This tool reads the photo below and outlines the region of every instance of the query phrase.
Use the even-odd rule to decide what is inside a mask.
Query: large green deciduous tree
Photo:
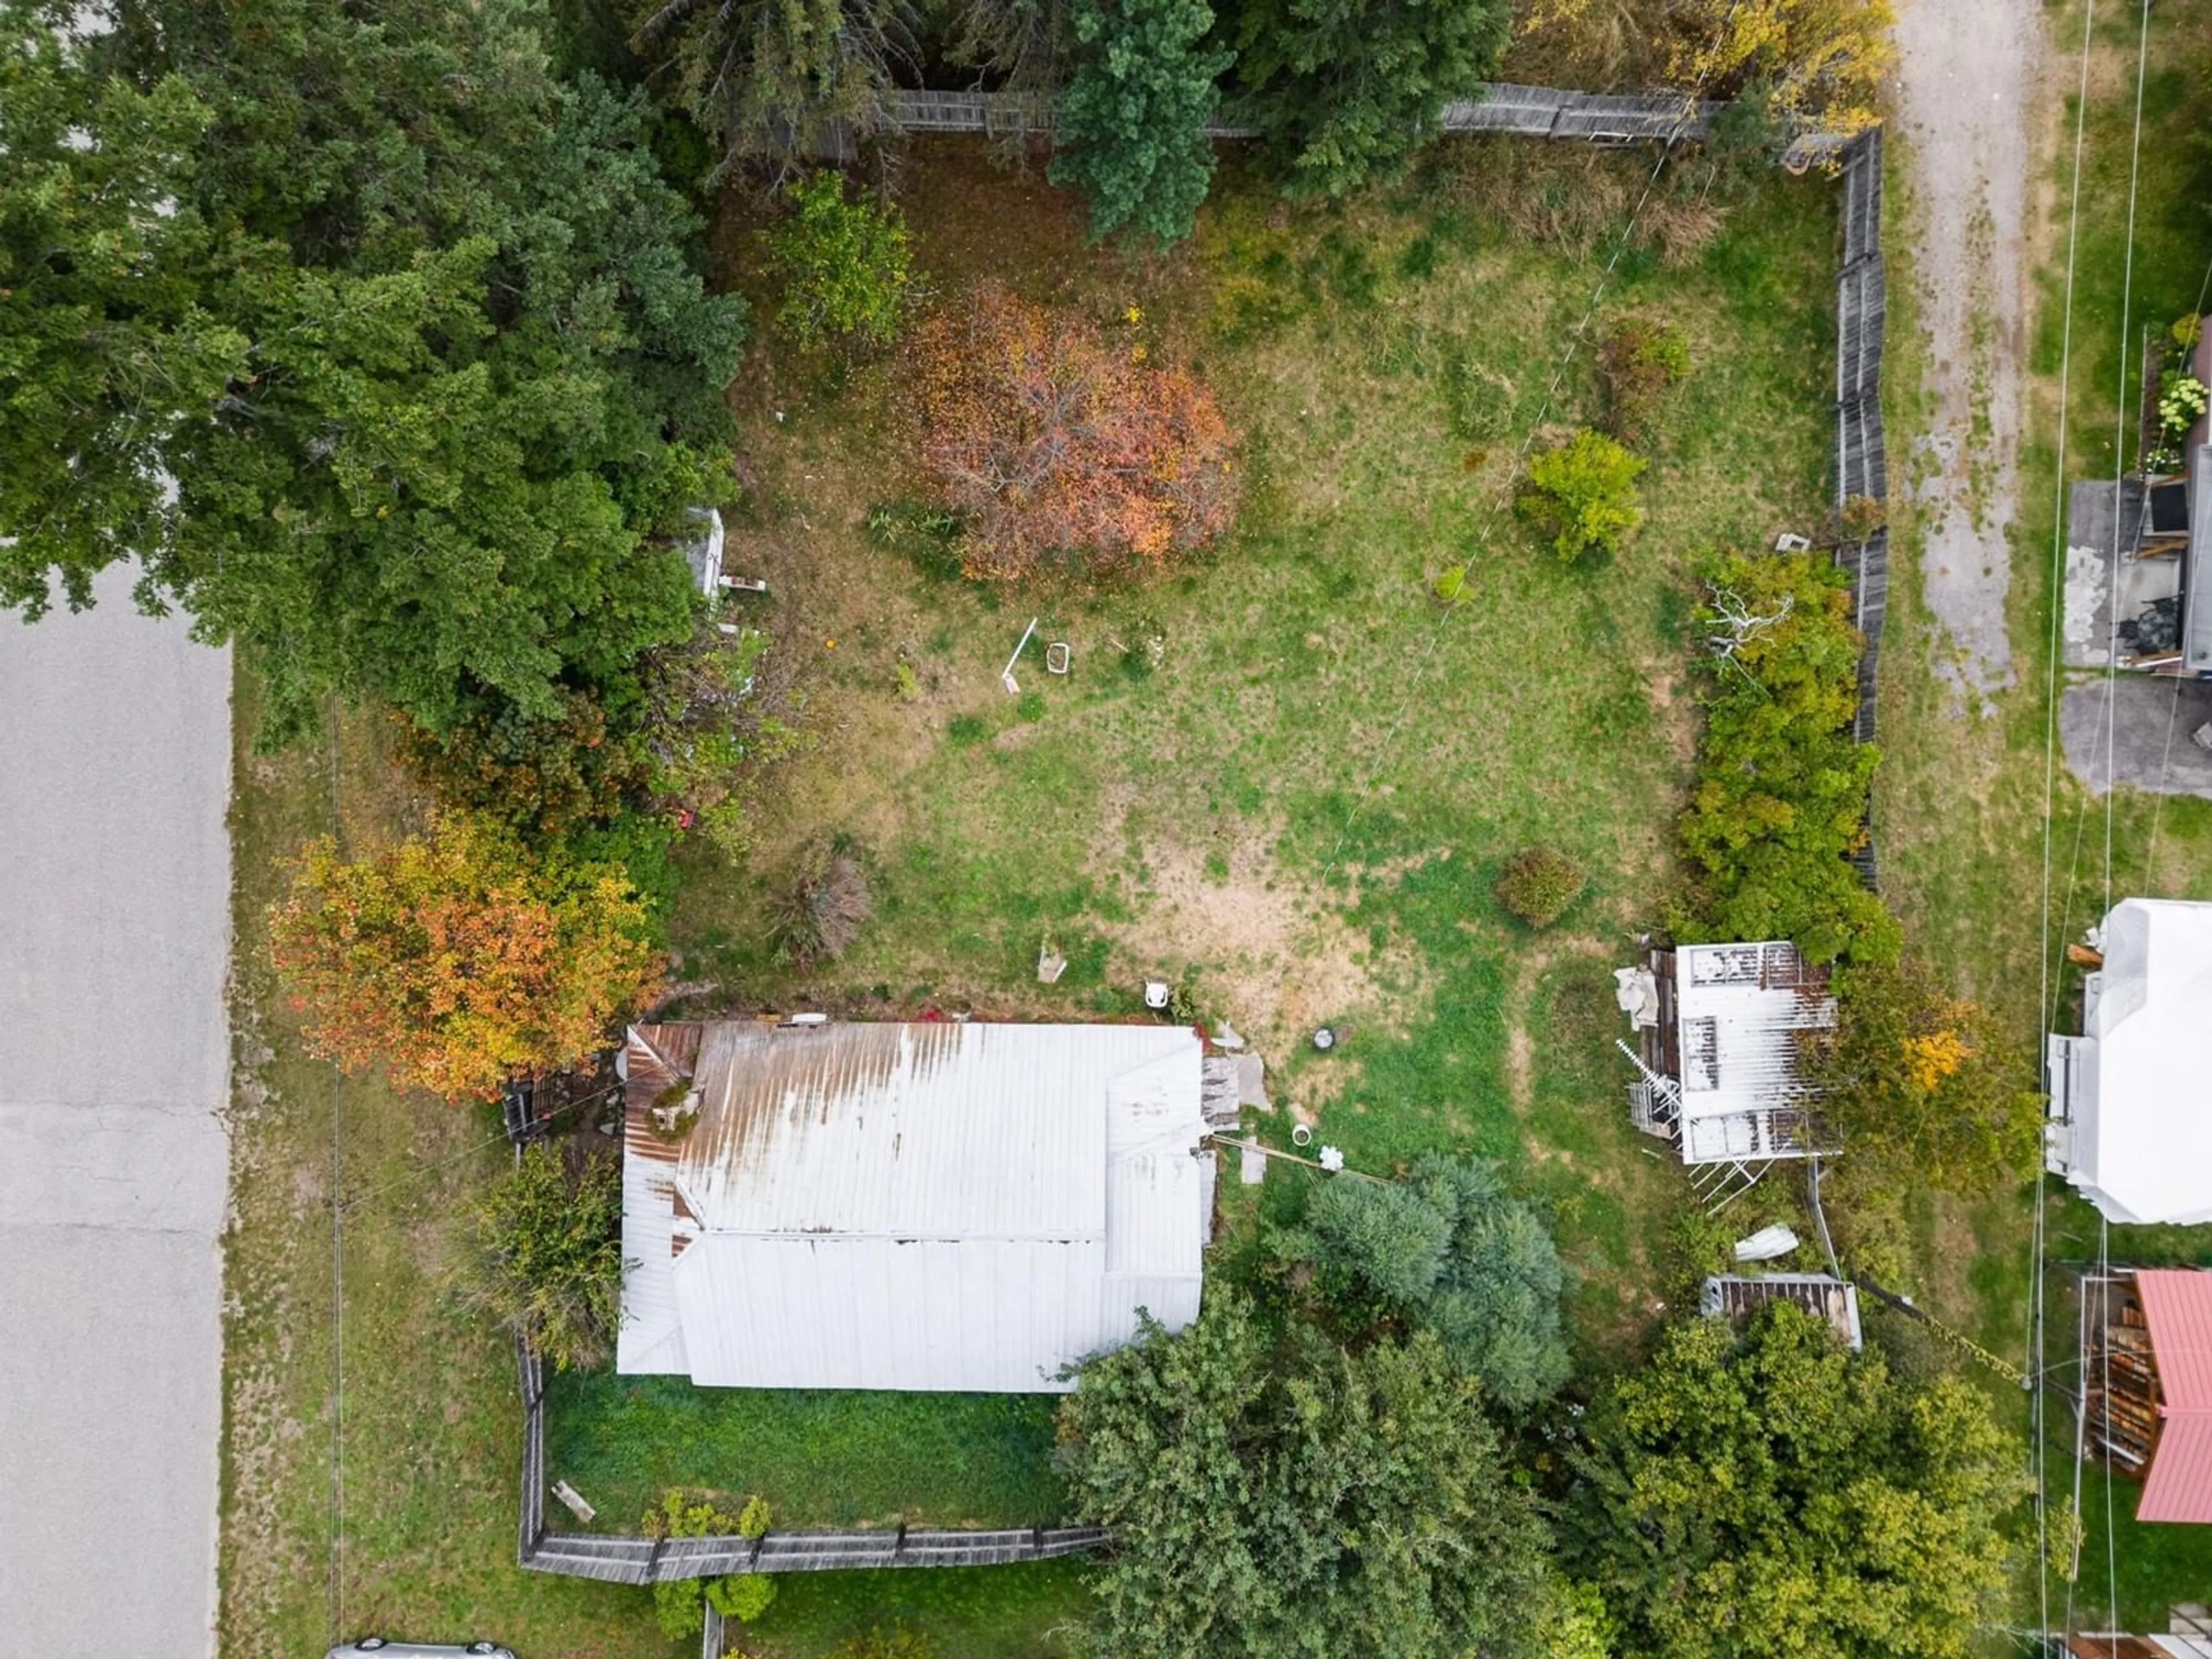
[[[1511,0],[1242,0],[1237,29],[1239,110],[1255,121],[1284,166],[1293,194],[1338,196],[1401,174],[1415,152],[1437,131],[1443,104],[1477,96],[1509,41],[1514,22]]]
[[[1073,22],[1081,49],[1073,78],[1058,102],[1052,181],[1083,190],[1091,203],[1091,234],[1101,238],[1126,227],[1164,245],[1188,236],[1209,185],[1216,157],[1206,131],[1218,100],[1218,80],[1234,54],[1204,46],[1215,18],[1207,0],[1079,0]]]
[[[589,79],[563,87],[547,74],[532,5],[398,0],[369,12],[299,0],[244,0],[160,16],[126,5],[113,33],[58,47],[76,105],[62,112],[96,156],[136,150],[144,191],[166,191],[174,212],[136,262],[143,281],[82,297],[87,336],[131,324],[154,334],[128,361],[184,360],[199,372],[140,380],[141,410],[127,420],[87,416],[65,447],[15,421],[0,435],[0,476],[8,478],[0,594],[33,604],[58,568],[79,599],[97,562],[137,559],[143,597],[189,609],[203,637],[235,641],[267,684],[264,738],[304,730],[330,696],[382,699],[439,734],[507,705],[550,721],[575,690],[619,703],[633,696],[639,652],[690,633],[684,562],[654,535],[674,529],[726,459],[730,432],[719,391],[734,371],[743,313],[705,292],[686,248],[697,226],[646,149],[644,103]],[[64,496],[84,479],[102,522],[53,522],[27,508]],[[66,307],[0,313],[2,361]],[[167,128],[126,118],[132,85],[176,101]],[[5,18],[19,40],[39,20],[18,5]],[[198,136],[191,156],[173,155],[190,122]]]
[[[1564,1273],[1553,1243],[1534,1210],[1507,1193],[1495,1166],[1481,1159],[1431,1155],[1419,1161],[1402,1182],[1340,1178],[1320,1186],[1309,1202],[1301,1225],[1276,1237],[1279,1252],[1316,1263],[1324,1288],[1340,1305],[1357,1312],[1372,1310],[1435,1332],[1456,1368],[1476,1377],[1486,1395],[1512,1407],[1528,1407],[1555,1391],[1566,1378],[1570,1363],[1559,1316]]]
[[[1765,1309],[1740,1342],[1723,1321],[1691,1320],[1668,1328],[1652,1361],[1603,1395],[1589,1417],[1588,1449],[1572,1458],[1579,1480],[1565,1516],[1569,1566],[1597,1586],[1615,1626],[1618,1659],[1742,1659],[1745,1656],[1816,1655],[1826,1659],[1954,1659],[2002,1601],[2008,1571],[2002,1518],[2026,1490],[2020,1449],[1997,1425],[1986,1396],[1956,1377],[1911,1387],[1892,1376],[1878,1352],[1849,1355],[1826,1328],[1791,1304]]]
[[[1507,1480],[1471,1382],[1457,1375],[1431,1335],[1348,1353],[1301,1329],[1276,1343],[1235,1296],[1217,1293],[1197,1323],[1171,1338],[1152,1327],[1143,1341],[1091,1362],[1060,1412],[1061,1459],[1079,1518],[1114,1529],[1116,1547],[1099,1576],[1101,1652],[1129,1659],[1261,1659],[1332,1653],[1391,1659],[1528,1652],[1528,1632],[1549,1607],[1548,1534],[1524,1491]]]

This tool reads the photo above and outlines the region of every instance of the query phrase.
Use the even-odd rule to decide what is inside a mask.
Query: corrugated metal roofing
[[[1686,1163],[1800,1155],[1807,1149],[1784,1132],[1772,1115],[1779,1109],[1802,1107],[1812,1095],[1799,1076],[1801,1033],[1834,1026],[1837,1006],[1826,989],[1826,975],[1809,968],[1786,940],[1682,946],[1674,953],[1674,1009],[1679,1043],[1680,1096],[1679,1142]]]
[[[2146,1269],[2136,1273],[2136,1292],[2143,1310],[2161,1394],[2163,1422],[2136,1512],[2137,1521],[2212,1522],[2212,1271]]]
[[[2168,1412],[2212,1412],[2212,1271],[2191,1269],[2141,1269],[2135,1274],[2137,1293],[2145,1314],[2165,1404]]]
[[[694,1028],[647,1027],[631,1034],[625,1143],[624,1316],[617,1370],[677,1371],[710,1385],[1014,1390],[1057,1389],[1060,1369],[1133,1334],[1139,1304],[1176,1329],[1196,1316],[1212,1194],[1201,1107],[1201,1044],[1188,1030],[1146,1026],[852,1024],[798,1029],[723,1021]],[[678,1143],[653,1133],[651,1106],[680,1093],[682,1064],[700,1101],[697,1121]]]

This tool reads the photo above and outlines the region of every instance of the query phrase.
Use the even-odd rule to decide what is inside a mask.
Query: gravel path
[[[221,1366],[221,1231],[226,1208],[228,1036],[222,996],[228,946],[229,657],[189,643],[181,618],[155,622],[132,610],[126,570],[100,580],[96,610],[30,626],[0,613],[0,695],[9,743],[0,778],[0,1653],[66,1659],[111,1655],[197,1656],[212,1652]]]
[[[2025,0],[1898,0],[1894,130],[1905,139],[1911,206],[1912,275],[1921,325],[1929,337],[1924,390],[1929,430],[1913,442],[1909,486],[1925,532],[1922,552],[1923,596],[1939,628],[1938,665],[1964,707],[1971,698],[1983,714],[1994,711],[1989,694],[2014,681],[2003,609],[2009,580],[2008,539],[2018,510],[2018,453],[2025,393],[2026,320],[2024,234],[2032,152],[2027,124],[2041,49],[2037,7]]]

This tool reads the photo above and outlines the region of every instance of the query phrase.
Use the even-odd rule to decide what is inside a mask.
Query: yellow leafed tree
[[[1776,116],[1808,130],[1851,134],[1880,122],[1877,87],[1895,58],[1891,33],[1895,20],[1888,0],[1678,0],[1665,11],[1668,36],[1668,74],[1679,84],[1700,88],[1710,96],[1758,95]]]

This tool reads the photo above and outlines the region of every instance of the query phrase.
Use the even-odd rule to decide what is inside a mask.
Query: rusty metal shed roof
[[[1211,1210],[1212,1167],[1201,1111],[1201,1044],[1188,1030],[1150,1026],[848,1024],[800,1028],[720,1022],[634,1030],[627,1052],[624,1319],[617,1363],[622,1372],[671,1371],[723,1386],[1030,1390],[1059,1388],[1061,1367],[1133,1334],[1140,1305],[1173,1328],[1195,1316]],[[696,1091],[697,1121],[673,1142],[654,1133],[651,1109]]]

